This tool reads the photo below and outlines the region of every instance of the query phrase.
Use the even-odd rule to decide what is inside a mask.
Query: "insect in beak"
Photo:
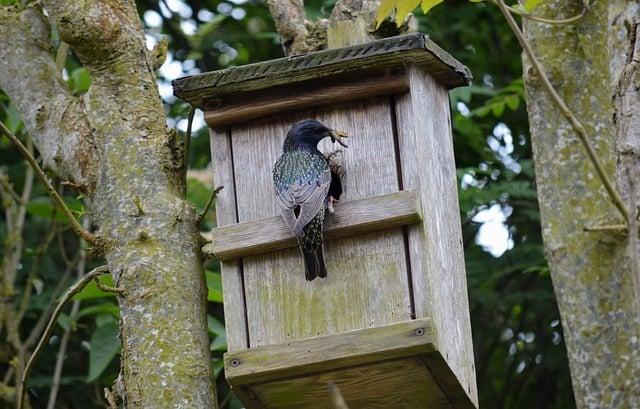
[[[348,147],[346,143],[344,142],[343,138],[348,138],[348,134],[346,132],[334,130],[330,130],[330,135],[332,143],[338,142],[341,145],[346,148]]]

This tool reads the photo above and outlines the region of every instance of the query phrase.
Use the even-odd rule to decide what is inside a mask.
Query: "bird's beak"
[[[348,147],[346,143],[344,142],[344,138],[348,138],[348,134],[346,132],[334,130],[331,130],[330,133],[331,140],[333,143],[337,142],[341,145],[346,148]]]

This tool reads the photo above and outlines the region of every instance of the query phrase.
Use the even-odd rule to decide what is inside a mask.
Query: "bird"
[[[274,191],[277,205],[286,224],[297,239],[304,263],[306,281],[313,281],[316,277],[325,278],[327,274],[323,252],[323,228],[325,209],[333,210],[333,203],[338,199],[329,195],[332,176],[328,160],[317,148],[319,142],[327,137],[346,148],[347,144],[342,140],[348,136],[345,132],[334,130],[316,120],[307,119],[294,124],[288,132],[284,141],[281,155],[275,163],[273,170]]]

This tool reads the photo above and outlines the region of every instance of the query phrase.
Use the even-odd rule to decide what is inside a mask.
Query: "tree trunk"
[[[213,408],[217,406],[210,367],[209,345],[206,328],[206,292],[195,210],[184,198],[185,189],[182,145],[177,132],[166,128],[165,117],[142,28],[134,2],[122,0],[45,0],[49,19],[58,27],[61,38],[70,45],[90,73],[92,84],[88,93],[80,98],[71,95],[56,70],[50,51],[50,29],[48,20],[36,4],[23,10],[13,7],[0,7],[0,87],[6,91],[18,108],[46,164],[64,177],[81,183],[98,227],[96,250],[104,255],[115,282],[125,293],[119,297],[122,347],[122,378],[118,385],[126,408]]]
[[[525,80],[545,249],[562,319],[576,401],[579,408],[640,408],[640,324],[634,288],[634,265],[629,248],[629,235],[615,230],[584,231],[587,226],[620,224],[623,220],[612,204],[583,148],[568,122],[549,98],[529,63],[525,60]],[[587,16],[574,25],[550,26],[533,22],[525,22],[526,34],[554,86],[586,128],[591,141],[602,159],[611,178],[623,174],[621,160],[616,168],[622,131],[621,121],[627,120],[614,107],[613,102],[624,67],[629,61],[629,51],[633,49],[633,21],[639,10],[636,2],[626,0],[594,1]],[[536,9],[536,13],[547,18],[560,18],[578,14],[580,5],[579,1],[548,0]],[[640,98],[621,91],[623,104],[637,113]],[[628,184],[620,183],[622,176],[618,180],[623,197],[629,198]],[[636,145],[635,160],[637,166],[638,152]],[[633,129],[637,138],[638,126]]]

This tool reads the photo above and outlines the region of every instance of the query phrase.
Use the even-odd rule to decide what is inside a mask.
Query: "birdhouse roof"
[[[346,47],[319,51],[204,73],[177,79],[172,82],[175,95],[197,107],[207,109],[204,105],[207,100],[242,91],[252,91],[280,85],[288,85],[344,73],[352,73],[365,70],[398,66],[411,61],[449,88],[467,85],[472,77],[469,69],[454,58],[421,33],[413,33],[405,35],[377,40],[367,43]]]

